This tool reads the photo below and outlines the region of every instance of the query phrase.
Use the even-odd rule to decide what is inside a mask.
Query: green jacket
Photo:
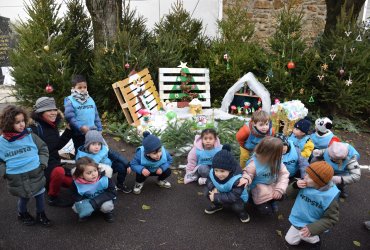
[[[313,223],[306,225],[309,230],[311,233],[311,235],[318,235],[333,227],[339,220],[339,204],[338,202],[335,198],[324,213],[324,215],[318,220]],[[287,196],[291,198],[297,196],[299,189],[295,181],[289,185],[286,192]]]
[[[32,138],[38,149],[39,158],[40,162],[40,166],[37,168],[28,172],[20,174],[5,174],[6,163],[2,161],[0,163],[0,176],[4,176],[5,179],[7,179],[7,185],[10,193],[13,195],[18,197],[31,198],[45,186],[44,170],[47,166],[49,154],[47,145],[35,134],[31,133]]]

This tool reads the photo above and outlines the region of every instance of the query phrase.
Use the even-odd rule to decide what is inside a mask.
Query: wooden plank
[[[161,100],[162,99],[166,99],[164,100],[170,99],[170,93],[165,93],[162,91],[160,91]],[[210,99],[210,93],[200,93],[198,94],[202,95],[203,100],[204,99],[208,99],[206,98]]]
[[[164,85],[159,84],[161,85],[159,85],[162,92],[163,89],[163,91],[168,90],[172,90],[174,86],[180,86],[181,84]],[[198,90],[208,91],[210,90],[210,86],[208,85],[198,85],[197,83]],[[182,91],[179,89],[178,89],[178,90]],[[190,83],[189,85],[191,85]]]
[[[161,82],[164,82],[165,84],[169,82],[172,83],[170,82],[176,83],[177,81],[178,76],[168,76],[160,75]],[[209,77],[210,76],[193,76],[194,81],[191,82],[195,82],[199,83],[198,82],[202,83],[202,82],[204,83],[210,80]]]
[[[182,68],[159,68],[159,74],[167,74],[180,73],[181,69]],[[188,68],[191,75],[192,74],[208,74],[209,76],[209,69],[207,68]]]

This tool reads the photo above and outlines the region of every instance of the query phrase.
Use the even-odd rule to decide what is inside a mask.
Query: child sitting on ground
[[[327,149],[321,150],[316,149],[312,152],[316,159],[322,159],[326,161],[334,170],[334,174],[333,181],[337,186],[341,192],[340,195],[341,198],[347,198],[348,194],[345,189],[345,186],[360,181],[361,174],[361,170],[358,161],[360,156],[354,147],[346,143],[338,142],[333,142]]]
[[[315,133],[311,134],[310,138],[314,144],[314,148],[317,149],[323,149],[328,148],[328,147],[331,143],[335,141],[340,142],[340,139],[334,135],[332,131],[329,130],[332,128],[332,122],[329,118],[325,117],[323,118],[318,118],[315,122]]]
[[[267,112],[261,110],[257,110],[259,111],[254,112],[251,118],[251,121],[243,125],[236,134],[236,138],[240,146],[240,165],[243,169],[246,165],[246,161],[250,158],[251,151],[252,153],[256,146],[264,137],[269,135],[272,136],[274,135],[274,131],[272,127],[270,116]]]
[[[331,181],[334,172],[330,165],[323,161],[319,161],[308,166],[306,170],[307,173],[303,179],[293,182],[289,187],[287,191],[288,196],[293,196],[293,189],[299,189],[298,195],[294,195],[296,199],[289,218],[292,225],[286,235],[285,240],[291,245],[298,245],[303,240],[316,246],[319,250],[321,243],[319,235],[334,226],[339,220],[339,207],[338,200],[339,190]]]
[[[259,211],[263,215],[270,215],[278,211],[277,201],[281,200],[284,193],[285,193],[289,180],[289,173],[282,161],[283,142],[279,139],[274,137],[269,136],[262,139],[255,149],[255,153],[248,164],[243,171],[243,177],[240,181],[240,185],[250,185],[250,188],[253,201]]]
[[[145,182],[146,178],[150,176],[158,176],[157,184],[163,188],[171,188],[171,183],[166,180],[171,174],[170,166],[173,161],[171,156],[164,147],[163,147],[159,138],[147,131],[146,130],[143,134],[144,137],[142,142],[142,146],[138,147],[135,155],[131,162],[131,167],[134,172],[136,172],[136,180],[133,192],[135,194],[140,194]]]
[[[311,124],[312,123],[308,120],[306,119],[302,119],[295,123],[292,133],[289,137],[289,140],[293,142],[295,146],[297,146],[299,149],[302,156],[303,157],[308,159],[311,155],[314,148],[314,144],[310,138],[309,132]]]
[[[213,158],[216,153],[221,150],[221,146],[220,141],[215,130],[213,129],[205,129],[201,132],[201,136],[197,135],[195,136],[194,145],[187,157],[188,161],[186,168],[186,173],[184,177],[184,182],[185,184],[198,180],[199,185],[203,185],[205,184],[211,168]]]
[[[289,172],[289,178],[292,179],[295,177],[299,177],[303,178],[305,174],[305,170],[306,168],[309,164],[307,159],[303,157],[302,157],[300,149],[296,146],[283,134],[280,133],[274,136],[282,140],[283,144],[283,154],[282,161],[283,163],[286,167]]]
[[[89,95],[87,88],[87,82],[84,76],[80,75],[75,75],[72,79],[72,84],[71,95],[65,98],[64,102],[65,112],[65,118],[70,125],[73,133],[72,139],[74,144],[75,154],[76,154],[79,147],[84,145],[85,139],[85,135],[91,128],[102,132],[102,126],[97,107],[93,99]]]
[[[22,221],[24,225],[29,226],[39,223],[44,226],[51,226],[51,222],[46,216],[44,208],[44,202],[45,182],[44,171],[48,163],[48,149],[46,144],[36,135],[26,128],[28,117],[24,110],[14,105],[10,105],[5,107],[0,117],[0,129],[3,133],[0,137],[0,176],[5,176],[10,194],[19,197],[18,204],[18,219]],[[28,213],[27,205],[31,197],[34,197],[36,201],[36,220]]]
[[[76,169],[73,174],[74,181],[72,186],[72,190],[75,202],[71,209],[79,215],[80,222],[88,218],[94,211],[100,210],[104,215],[104,219],[109,223],[113,222],[113,214],[114,204],[113,202],[116,198],[116,192],[114,183],[111,179],[99,173],[97,164],[91,159],[87,157],[82,157],[76,161]]]
[[[224,206],[229,206],[238,216],[242,223],[249,222],[250,218],[245,208],[245,205],[248,200],[248,194],[244,186],[238,186],[239,181],[242,177],[241,173],[241,169],[238,163],[231,154],[229,145],[224,145],[221,151],[215,154],[212,161],[212,165],[207,182],[207,196],[212,203],[209,208],[205,209],[205,213],[212,214],[223,209]]]
[[[117,180],[116,185],[118,190],[120,190],[125,193],[129,193],[133,190],[124,184],[127,173],[131,174],[131,169],[128,160],[117,152],[116,152],[111,149],[109,149],[101,133],[95,130],[90,130],[86,133],[85,140],[85,144],[79,148],[77,152],[76,159],[83,157],[88,157],[94,160],[99,166],[101,171],[105,170],[105,175],[110,178],[112,177],[112,169],[113,173],[117,173]]]

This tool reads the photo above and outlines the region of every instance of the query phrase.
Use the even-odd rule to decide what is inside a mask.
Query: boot
[[[109,223],[113,223],[114,221],[113,216],[113,212],[107,212],[109,213],[105,213],[104,216],[104,220]]]
[[[48,227],[52,226],[52,222],[47,218],[45,212],[40,212],[42,213],[37,213],[36,222],[41,224],[43,226]]]
[[[22,221],[23,224],[27,226],[31,226],[35,224],[35,220],[34,219],[28,212],[22,213],[19,212],[18,215],[18,219]]]

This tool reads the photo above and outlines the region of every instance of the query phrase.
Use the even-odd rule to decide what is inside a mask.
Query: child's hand
[[[246,177],[247,174],[243,174],[242,178],[239,180],[238,188],[239,187],[244,185],[245,186],[247,186],[249,183],[249,181]]]
[[[311,235],[311,233],[307,227],[305,227],[307,226],[303,227],[300,231],[301,236],[304,237],[310,237]]]
[[[69,123],[65,123],[65,125],[66,129],[71,130],[70,124]]]
[[[127,174],[131,174],[132,171],[130,167],[128,167],[127,170]]]
[[[216,194],[212,191],[209,192],[209,197],[210,201],[212,201],[213,203],[214,199],[214,194]]]
[[[80,127],[80,131],[84,134],[86,134],[89,130],[89,128],[88,127],[84,125],[85,126]]]
[[[273,199],[277,200],[281,199],[282,195],[279,191],[273,191]]]
[[[148,177],[150,175],[150,171],[148,169],[144,168],[142,171],[142,175],[145,175],[143,176]]]
[[[214,193],[219,193],[217,189],[215,188],[211,191]]]
[[[307,182],[303,180],[298,180],[297,182],[297,186],[300,188],[306,188],[307,186]]]
[[[156,170],[156,174],[159,175],[161,175],[163,171],[161,170],[163,169],[159,168]]]

